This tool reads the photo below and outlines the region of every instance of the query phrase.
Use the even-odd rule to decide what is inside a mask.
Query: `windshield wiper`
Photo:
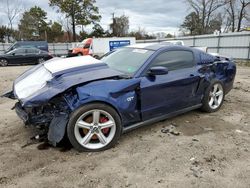
[[[133,77],[130,75],[125,74],[117,76],[122,79],[131,79]]]

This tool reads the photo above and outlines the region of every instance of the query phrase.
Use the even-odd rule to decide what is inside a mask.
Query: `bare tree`
[[[231,28],[231,31],[233,32],[237,31],[238,33],[241,29],[244,18],[245,19],[247,20],[249,16],[249,13],[248,13],[250,9],[250,1],[248,0],[225,0],[226,5],[226,10],[228,18],[228,19],[230,22],[229,24]],[[248,8],[248,12],[247,10]]]
[[[123,37],[128,35],[129,25],[129,17],[125,15],[123,15],[119,17],[114,17],[112,18],[113,22],[113,23],[110,24],[110,29],[112,29],[112,35],[118,37]]]
[[[235,3],[236,5],[236,0],[226,0],[225,2],[227,5],[226,11],[228,15],[228,19],[227,17],[228,23],[228,27],[232,26],[231,27],[231,31],[234,32],[235,32],[235,28],[236,16],[235,12],[236,10]]]
[[[58,18],[58,22],[62,25],[63,29],[63,30],[67,32],[67,37],[69,42],[71,42],[71,40],[72,36],[71,38],[72,31],[71,26],[72,24],[70,19],[68,18],[63,14],[62,15],[62,16]]]
[[[241,27],[243,19],[247,17],[246,7],[250,6],[250,1],[248,0],[240,0],[240,10],[238,18],[238,22],[237,31],[239,32],[241,29]]]
[[[214,17],[215,14],[218,9],[224,5],[225,5],[225,2],[222,0],[186,0],[191,8],[192,8],[199,17],[199,18],[201,22],[201,30],[202,28],[201,34],[206,34],[208,31],[210,22]]]
[[[7,16],[9,23],[8,22],[8,26],[12,31],[13,29],[13,23],[14,21],[21,13],[22,12],[21,3],[19,0],[6,0],[6,8],[5,13]]]

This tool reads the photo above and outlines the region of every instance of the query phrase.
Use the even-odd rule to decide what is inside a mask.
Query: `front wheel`
[[[119,116],[115,110],[109,106],[101,103],[92,103],[94,104],[89,104],[81,107],[72,113],[67,127],[67,134],[70,141],[74,148],[80,151],[100,151],[108,149],[112,147],[116,143],[119,138],[121,134],[121,121]]]
[[[39,58],[38,60],[38,64],[41,64],[45,62],[45,59],[43,58]]]
[[[203,105],[201,109],[206,112],[214,112],[219,110],[223,103],[225,94],[224,92],[224,88],[222,82],[218,81],[212,81],[212,82],[208,88],[206,89],[202,103],[202,105]]]
[[[8,61],[5,59],[0,59],[0,66],[7,66],[8,65]]]

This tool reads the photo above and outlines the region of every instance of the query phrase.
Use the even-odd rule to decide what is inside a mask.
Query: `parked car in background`
[[[111,51],[117,48],[135,44],[135,38],[133,37],[115,37],[111,38],[88,38],[83,41],[71,50],[69,50],[69,52],[68,56],[75,56],[90,55],[96,58],[98,58]]]
[[[8,52],[8,53],[0,55],[0,66],[14,65],[31,64],[38,64],[50,59],[54,57],[49,53],[46,51],[41,50],[36,48],[30,47],[20,47],[22,48],[17,48]]]
[[[184,46],[184,42],[180,40],[171,40],[169,41],[164,41],[160,43],[165,44],[170,44],[177,45]]]
[[[73,146],[80,151],[100,151],[112,147],[118,140],[121,134],[144,125],[150,124],[200,107],[205,112],[214,112],[220,109],[226,94],[232,89],[236,72],[236,64],[230,60],[221,60],[198,49],[175,45],[153,44],[138,44],[117,49],[109,53],[99,60],[89,56],[67,58],[50,61],[38,65],[27,71],[15,80],[12,91],[3,96],[18,100],[15,106],[18,115],[26,124],[37,125],[47,133],[48,139],[53,145],[57,145],[66,134]]]
[[[39,49],[43,51],[47,51],[47,52],[49,51],[48,47],[48,43],[45,41],[17,41],[6,50],[5,53],[9,53],[8,52],[13,50],[17,48],[24,47],[33,47]]]

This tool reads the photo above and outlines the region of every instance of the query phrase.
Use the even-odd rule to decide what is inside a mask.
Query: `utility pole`
[[[114,37],[115,33],[115,13],[110,14],[112,15],[112,22],[113,20],[112,27],[112,33]]]

